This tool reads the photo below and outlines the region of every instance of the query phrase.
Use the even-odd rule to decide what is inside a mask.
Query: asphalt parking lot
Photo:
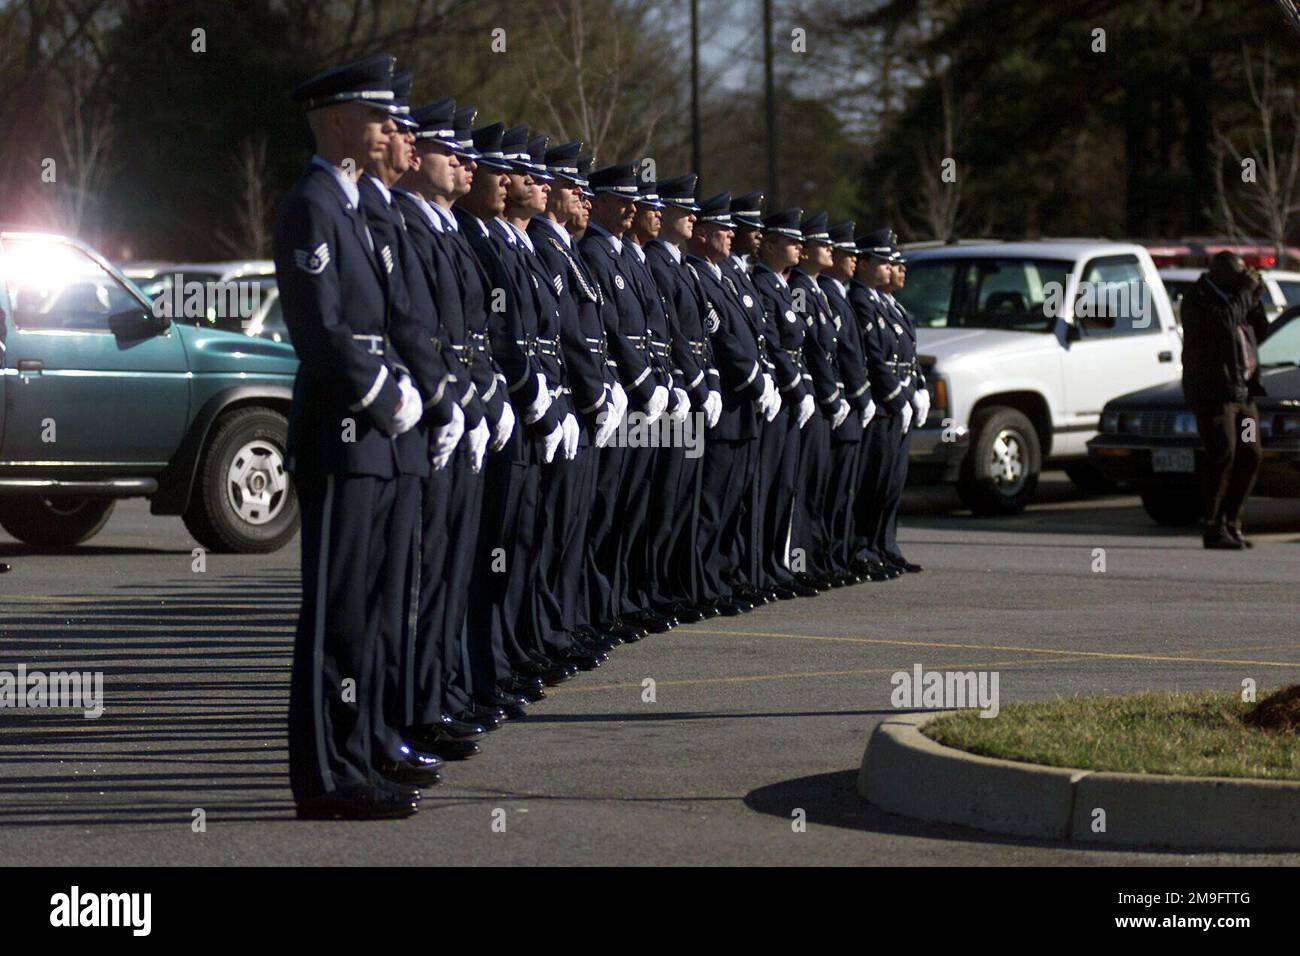
[[[56,711],[0,711],[0,853],[9,865],[292,864],[1090,864],[1300,864],[1300,854],[1197,854],[1074,847],[917,823],[864,806],[853,791],[867,734],[890,708],[891,673],[912,668],[999,671],[1002,703],[1072,693],[1238,687],[1249,676],[1264,689],[1300,680],[1297,585],[1300,580],[1300,502],[1253,502],[1247,527],[1258,546],[1242,554],[1203,551],[1195,534],[1157,529],[1130,496],[1081,499],[1059,473],[1046,476],[1041,503],[1018,518],[994,521],[964,515],[947,489],[910,491],[900,536],[906,552],[926,573],[762,608],[743,617],[688,626],[618,650],[608,664],[559,687],[523,721],[489,735],[480,757],[450,766],[415,818],[395,823],[307,823],[294,820],[287,785],[284,744],[289,652],[296,612],[297,546],[265,557],[209,556],[204,572],[193,571],[192,543],[178,519],[152,517],[142,501],[121,504],[104,533],[72,554],[35,554],[0,534],[0,558],[14,567],[0,578],[0,668],[103,670],[105,712],[98,720]],[[802,833],[792,824],[801,809],[808,822]]]

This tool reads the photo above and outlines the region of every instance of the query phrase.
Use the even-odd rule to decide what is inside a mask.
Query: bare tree
[[[945,71],[937,77],[941,101],[943,126],[941,147],[936,149],[932,142],[916,148],[918,167],[921,172],[919,195],[909,218],[909,228],[912,233],[946,241],[956,236],[961,208],[963,182],[968,170],[958,164],[955,155],[955,100],[951,71]]]
[[[100,202],[103,190],[112,171],[111,154],[114,135],[113,106],[101,98],[90,95],[92,80],[90,70],[82,59],[73,57],[63,75],[64,100],[55,112],[53,119],[62,161],[56,169],[54,207],[60,228],[75,235],[88,226],[87,217]]]
[[[1258,69],[1250,52],[1243,50],[1245,77],[1252,113],[1243,143],[1216,126],[1214,133],[1214,165],[1218,223],[1230,237],[1264,237],[1273,243],[1280,258],[1293,217],[1300,212],[1300,107],[1294,87],[1279,87],[1268,50],[1261,55]],[[1240,176],[1241,182],[1229,184],[1229,169]]]
[[[234,210],[236,232],[233,236],[219,230],[216,237],[218,242],[233,258],[269,258],[271,251],[271,233],[269,215],[272,203],[267,165],[267,140],[264,134],[241,142],[235,165],[238,182],[239,203]]]

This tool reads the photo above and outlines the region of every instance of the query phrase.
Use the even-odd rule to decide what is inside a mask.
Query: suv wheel
[[[264,407],[249,407],[229,412],[216,422],[201,456],[190,504],[183,518],[187,528],[198,542],[213,552],[262,553],[276,551],[290,540],[298,529],[299,513],[295,489],[284,464],[288,422],[280,413]]]
[[[1010,515],[1020,513],[1034,496],[1041,467],[1041,453],[1038,435],[1031,421],[1017,409],[1001,406],[991,406],[979,410],[972,418],[973,442],[963,462],[957,490],[963,502],[977,515]]]
[[[1090,461],[1071,461],[1064,466],[1064,470],[1067,476],[1080,492],[1086,495],[1098,495],[1113,494],[1119,492],[1119,484],[1107,478]]]
[[[67,497],[11,496],[0,499],[0,525],[12,536],[25,543],[46,547],[70,547],[88,540],[100,531],[107,522],[116,503],[114,499],[83,497]]]
[[[1141,490],[1140,495],[1144,509],[1150,518],[1160,525],[1175,527],[1191,527],[1199,524],[1201,515],[1201,498],[1195,491],[1171,490],[1164,488],[1147,488]]]

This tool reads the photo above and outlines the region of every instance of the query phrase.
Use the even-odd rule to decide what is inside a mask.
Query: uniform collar
[[[675,245],[666,241],[662,241],[663,246],[679,265],[682,261],[682,251]]]
[[[623,250],[623,241],[592,221],[588,226],[588,231],[598,237],[602,237],[606,238],[613,249],[616,255],[621,255]]]
[[[373,174],[367,173],[366,176],[378,190],[388,206],[392,206],[392,195],[389,189],[378,177]]]
[[[358,186],[338,168],[318,155],[313,155],[312,163],[323,168],[332,174],[344,192],[352,208],[358,208],[360,199]]]
[[[535,253],[535,248],[530,237],[528,237],[525,231],[520,229],[508,220],[504,220],[506,224],[513,233],[518,239],[530,252]]]
[[[544,215],[540,215],[534,218],[550,227],[560,238],[566,248],[571,248],[572,244],[572,238],[564,227],[557,222]]]
[[[419,194],[395,186],[393,191],[408,197],[420,208],[431,228],[440,233],[444,231],[442,220],[434,213],[432,205]]]
[[[451,211],[443,207],[437,203],[429,203],[430,206],[440,217],[448,229],[454,232],[459,232],[459,224],[456,218]]]
[[[639,244],[634,241],[629,241],[627,245],[639,259],[643,264],[646,260],[646,254],[644,250]]]
[[[495,221],[499,224],[502,237],[509,245],[513,247],[518,245],[513,228],[503,217],[496,217]]]
[[[834,285],[841,297],[847,297],[847,291],[845,285],[839,280],[830,275],[829,279]]]

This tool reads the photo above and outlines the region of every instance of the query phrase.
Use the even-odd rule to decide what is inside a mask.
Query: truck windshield
[[[914,260],[908,263],[905,288],[894,293],[911,315],[917,327],[942,328],[946,327],[996,329],[1044,333],[1053,331],[1061,306],[1072,262],[1044,259],[983,257],[965,259],[944,257]]]

